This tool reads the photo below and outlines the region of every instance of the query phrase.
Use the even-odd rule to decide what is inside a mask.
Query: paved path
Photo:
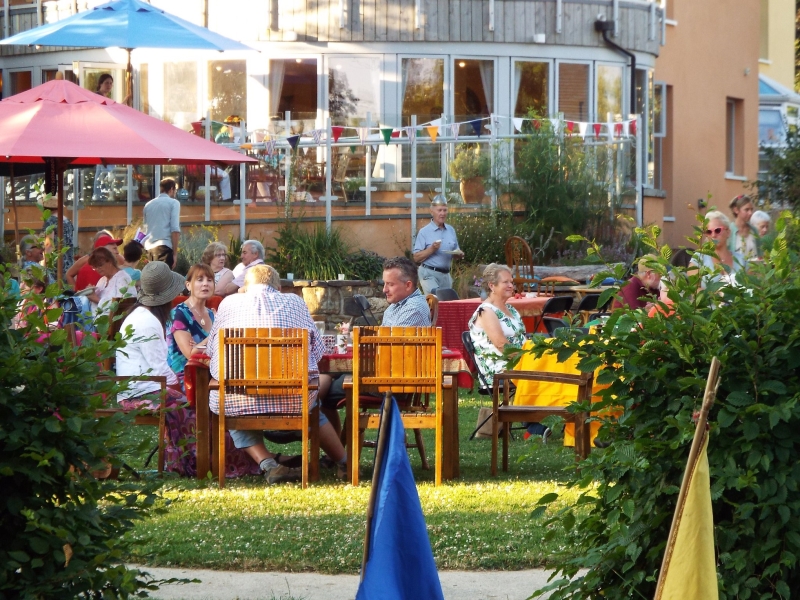
[[[165,586],[158,591],[150,593],[153,598],[168,600],[302,600],[354,600],[358,586],[358,575],[325,575],[313,573],[238,572],[140,567],[158,579],[176,578],[199,579],[203,583]],[[548,571],[537,569],[522,571],[493,571],[473,572],[443,571],[439,573],[445,600],[525,600],[535,590],[545,585],[548,575]]]

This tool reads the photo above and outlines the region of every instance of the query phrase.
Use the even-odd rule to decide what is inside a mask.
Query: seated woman
[[[714,243],[716,254],[712,256],[695,252],[691,260],[688,275],[696,274],[701,266],[707,271],[711,271],[715,274],[702,277],[700,285],[703,290],[709,281],[722,281],[728,283],[735,283],[735,274],[744,268],[746,264],[745,256],[739,252],[732,251],[729,244],[730,232],[730,222],[724,214],[718,211],[711,211],[706,214],[706,224],[705,237]]]
[[[213,324],[216,313],[211,309],[206,307],[206,302],[214,293],[214,273],[208,265],[198,264],[191,267],[187,275],[186,280],[189,296],[186,300],[172,309],[167,329],[168,363],[171,369],[178,377],[183,387],[184,369],[194,350],[195,346],[206,340]]]
[[[482,275],[484,288],[489,292],[487,298],[478,308],[469,321],[469,331],[475,350],[476,365],[489,386],[493,386],[493,375],[505,371],[507,361],[503,357],[503,351],[508,347],[521,349],[526,340],[524,323],[516,309],[506,302],[514,295],[513,275],[507,266],[493,263],[486,267]],[[528,426],[528,433],[532,435],[541,434],[545,440],[549,435],[549,429],[537,422]]]
[[[212,242],[207,246],[202,255],[201,259],[203,264],[208,265],[212,270],[214,275],[215,291],[215,295],[224,296],[225,294],[223,290],[233,281],[234,277],[233,272],[226,267],[227,255],[227,249],[225,245],[219,242]]]
[[[167,349],[165,333],[172,300],[185,289],[185,281],[180,274],[172,272],[166,264],[161,262],[152,262],[145,266],[140,277],[141,289],[137,303],[133,306],[123,321],[120,330],[128,339],[127,344],[116,351],[116,372],[117,376],[132,377],[146,375],[166,377],[167,385],[166,406],[179,406],[186,403],[176,376],[167,365]],[[191,474],[182,455],[181,440],[188,438],[185,426],[186,415],[184,410],[171,410],[166,413],[169,438],[166,450],[167,469],[187,475]],[[118,395],[119,405],[126,409],[155,408],[152,396],[160,390],[159,383],[151,381],[138,381],[134,379],[129,384],[127,389]]]
[[[206,340],[216,317],[214,311],[206,306],[206,302],[214,293],[214,273],[207,264],[197,264],[190,268],[186,280],[189,296],[185,302],[179,304],[171,311],[167,327],[167,361],[171,370],[177,377],[182,390],[186,365],[193,353],[203,351],[197,346]],[[226,477],[237,477],[250,474],[259,474],[260,469],[244,452],[235,448],[229,434],[226,434]],[[181,438],[188,439],[195,439],[196,421],[196,413],[192,407],[181,408],[180,423]],[[184,474],[191,475],[196,474],[196,443],[188,442],[185,446],[185,455],[182,459]]]
[[[641,257],[638,262],[637,275],[631,277],[620,290],[619,295],[614,299],[613,309],[624,307],[635,309],[647,307],[659,298],[660,292],[661,275],[652,268],[657,259],[654,255],[650,254]]]
[[[115,257],[106,247],[101,247],[94,250],[89,257],[88,264],[101,276],[100,280],[96,283],[94,291],[87,296],[91,304],[91,309],[94,316],[108,312],[113,299],[118,298],[132,297],[136,296],[136,288],[127,272],[119,268]]]

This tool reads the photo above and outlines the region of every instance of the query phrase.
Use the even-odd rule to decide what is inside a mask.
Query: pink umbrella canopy
[[[101,164],[236,164],[257,160],[183,131],[170,124],[82,88],[66,80],[55,80],[0,101],[0,171],[7,175],[9,169],[3,163],[42,164],[42,171],[48,159],[55,159],[59,169]]]
[[[68,168],[101,164],[202,164],[228,165],[258,161],[252,158],[183,131],[167,123],[63,80],[55,80],[0,101],[0,176],[46,171],[57,178],[58,204],[57,238],[60,244],[63,237],[63,171]],[[58,277],[62,276],[62,257],[58,258]]]

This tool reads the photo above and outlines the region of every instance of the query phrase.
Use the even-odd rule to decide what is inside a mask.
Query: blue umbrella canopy
[[[224,51],[231,50],[254,50],[248,46],[199,26],[139,0],[115,0],[75,14],[65,19],[20,33],[0,41],[1,45],[32,45],[78,47],[118,47],[130,50],[140,48],[198,49]]]

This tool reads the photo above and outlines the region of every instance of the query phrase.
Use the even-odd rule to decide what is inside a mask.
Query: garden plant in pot
[[[482,152],[478,144],[460,144],[454,158],[449,165],[450,175],[455,179],[460,181],[460,191],[464,202],[479,203],[485,194],[485,188],[484,181],[491,173],[491,162],[489,156]]]

